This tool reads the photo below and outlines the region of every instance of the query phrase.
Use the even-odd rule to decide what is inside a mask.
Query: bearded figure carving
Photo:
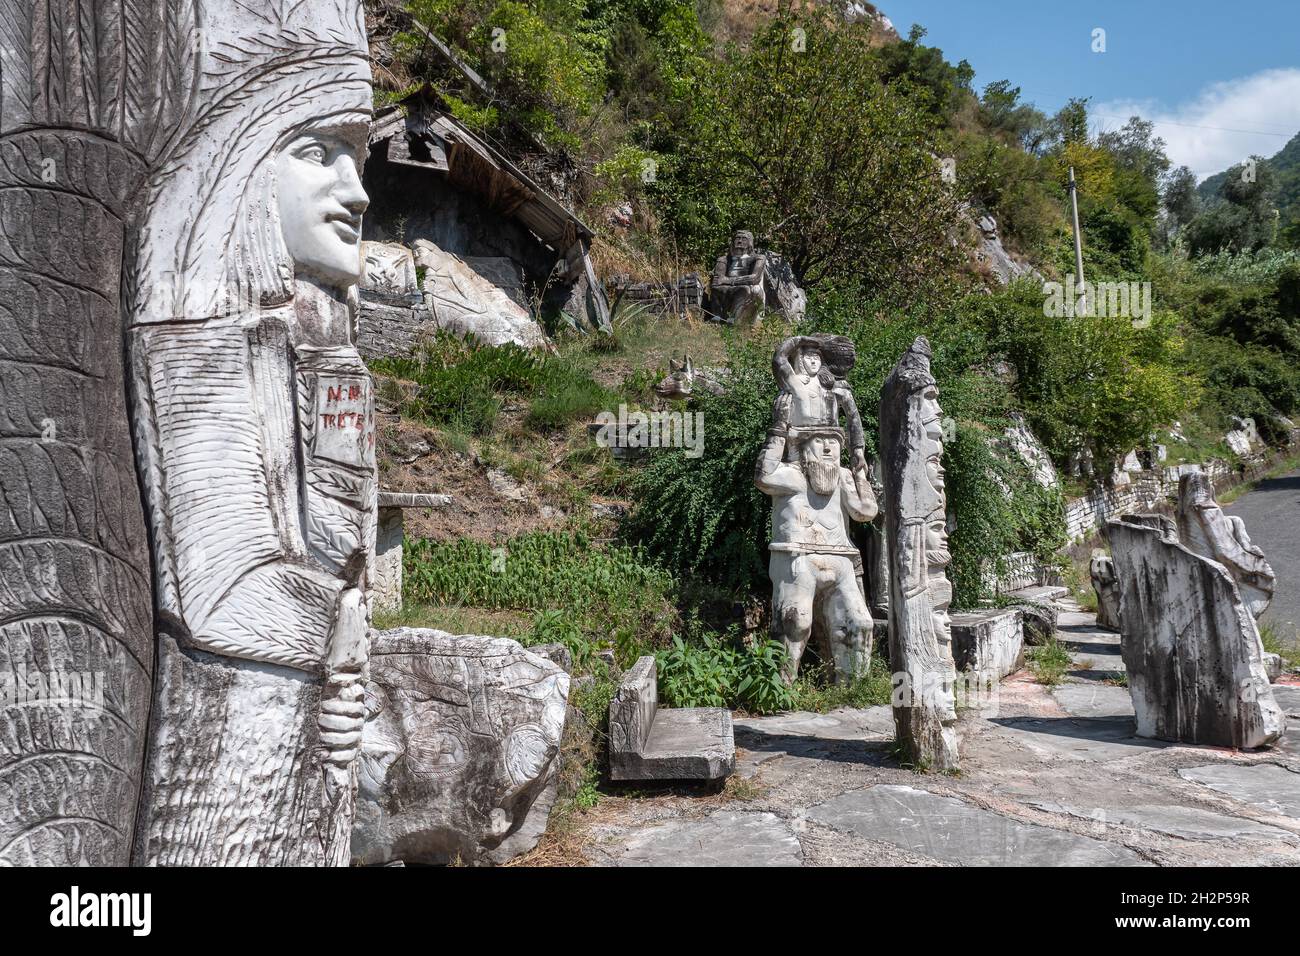
[[[955,701],[955,675],[948,610],[953,589],[945,571],[951,560],[947,541],[942,416],[936,383],[930,369],[931,348],[925,337],[918,337],[890,374],[882,391],[880,421],[886,535],[890,560],[890,660],[895,676],[893,708],[899,743],[913,763],[935,770],[958,769]]]
[[[808,336],[788,338],[775,351],[773,367],[780,389],[773,406],[773,423],[755,469],[755,484],[773,499],[769,570],[773,588],[771,633],[785,644],[788,654],[783,677],[793,683],[808,642],[816,637],[823,660],[832,664],[835,681],[849,682],[867,671],[871,656],[872,622],[864,594],[862,555],[849,536],[849,521],[870,522],[878,511],[864,456],[861,421],[844,377],[854,362],[853,344],[844,337]],[[847,443],[851,448],[850,468],[843,467],[841,459]],[[842,410],[847,421],[849,441],[838,421]]]
[[[194,29],[198,85],[163,163],[147,185],[145,217],[131,277],[130,334],[136,448],[152,538],[158,625],[157,687],[136,859],[145,864],[346,865],[356,789],[354,764],[363,724],[368,621],[365,588],[376,523],[376,482],[371,381],[354,345],[362,215],[368,203],[361,180],[372,93],[360,0],[204,5]]]

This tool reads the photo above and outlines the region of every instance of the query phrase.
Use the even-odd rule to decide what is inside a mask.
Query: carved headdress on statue
[[[294,270],[280,230],[274,159],[285,143],[301,130],[326,126],[346,133],[359,151],[364,150],[371,111],[371,76],[360,0],[261,0],[251,3],[233,2],[206,6],[196,34],[200,39],[191,55],[198,82],[149,188],[147,209],[167,212],[148,218],[134,271],[134,323],[196,321],[253,307],[281,305],[292,297]]]

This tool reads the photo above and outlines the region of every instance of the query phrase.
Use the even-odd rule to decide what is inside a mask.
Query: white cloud
[[[1094,123],[1099,129],[1117,129],[1134,114],[1156,123],[1155,134],[1166,141],[1166,151],[1175,166],[1188,165],[1200,180],[1255,154],[1267,157],[1277,152],[1300,128],[1300,68],[1270,69],[1253,75],[1209,85],[1193,99],[1171,108],[1152,101],[1118,100],[1089,106]]]

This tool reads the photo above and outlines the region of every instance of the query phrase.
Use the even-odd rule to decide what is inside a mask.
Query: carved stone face
[[[733,236],[730,252],[733,257],[740,257],[748,255],[753,251],[753,238],[750,233],[743,231],[738,231]]]
[[[804,348],[800,353],[801,369],[804,374],[814,377],[818,375],[822,367],[822,357],[820,352],[815,349],[809,348]]]
[[[298,274],[314,278],[327,285],[342,289],[358,283],[362,269],[360,250],[362,216],[370,202],[359,177],[356,142],[341,130],[313,129],[305,131],[285,144],[276,158],[276,177],[283,237]]]
[[[833,493],[839,480],[841,447],[837,439],[826,437],[813,437],[804,442],[802,450],[802,462],[806,476],[813,491],[820,495],[829,495]]]

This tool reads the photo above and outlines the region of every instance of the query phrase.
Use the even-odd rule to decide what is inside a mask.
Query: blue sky
[[[1300,0],[1240,0],[1228,3],[1203,0],[1080,0],[878,0],[877,6],[904,37],[914,22],[927,27],[926,43],[940,47],[951,62],[967,59],[976,71],[975,89],[1004,77],[1022,89],[1022,96],[1050,113],[1072,96],[1090,96],[1095,126],[1117,128],[1135,111],[1154,121],[1175,164],[1189,164],[1202,178],[1253,153],[1272,155],[1300,129]],[[1105,29],[1105,52],[1092,52],[1094,28]]]

